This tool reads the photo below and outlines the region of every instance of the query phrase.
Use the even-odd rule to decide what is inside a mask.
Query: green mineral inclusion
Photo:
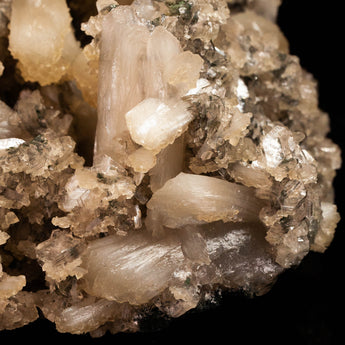
[[[189,10],[190,12],[191,6],[187,1],[183,1],[171,2],[167,1],[166,4],[168,6],[170,13],[170,15],[175,16],[181,14],[180,11],[181,8],[185,8],[187,13]]]

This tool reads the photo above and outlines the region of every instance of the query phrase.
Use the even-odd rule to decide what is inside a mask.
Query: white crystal
[[[9,138],[5,139],[0,139],[0,150],[5,150],[11,148],[15,148],[19,146],[25,142],[24,140],[17,138]]]
[[[166,104],[158,99],[150,98],[144,100],[128,112],[126,114],[126,123],[133,141],[141,145],[148,150],[158,152],[170,144],[186,130],[189,123],[192,119],[192,115],[187,111],[186,106],[183,102],[179,102],[172,104]]]
[[[192,174],[181,173],[174,178],[171,179],[160,189],[155,192],[147,205],[148,209],[148,216],[147,220],[149,228],[152,228],[154,232],[159,231],[163,225],[170,228],[178,228],[190,224],[201,224],[223,220],[224,222],[233,221],[256,221],[262,204],[254,195],[253,190],[247,187],[212,177]]]
[[[179,243],[159,242],[152,241],[141,235],[135,235],[128,237],[110,236],[105,238],[96,240],[91,243],[85,254],[83,266],[87,269],[88,273],[83,278],[86,292],[94,296],[100,297],[119,302],[128,302],[135,305],[145,303],[165,289],[168,285],[174,271],[183,260],[183,255]]]
[[[155,166],[156,162],[156,157],[154,153],[153,152],[142,147],[135,151],[131,154],[128,157],[128,165],[133,168],[135,172],[144,173],[148,172],[149,170]]]

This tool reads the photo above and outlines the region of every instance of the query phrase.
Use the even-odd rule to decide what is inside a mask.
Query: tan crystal
[[[0,245],[4,244],[10,236],[5,232],[4,231],[0,231]]]
[[[3,273],[0,279],[0,302],[2,298],[3,299],[7,299],[12,296],[16,295],[26,284],[26,280],[24,275],[16,276],[10,276],[5,273]]]
[[[43,271],[45,271],[47,279],[57,282],[64,280],[69,276],[76,276],[78,279],[82,277],[85,271],[79,267],[81,264],[81,260],[78,254],[81,250],[81,241],[73,237],[69,234],[58,230],[53,231],[50,239],[40,243],[36,248],[37,258],[45,263],[42,266]]]
[[[13,0],[10,27],[10,34],[9,38],[10,50],[14,57],[20,61],[18,65],[22,74],[25,79],[33,82],[38,81],[40,84],[45,85],[57,82],[68,73],[71,63],[79,52],[79,45],[75,39],[71,26],[71,19],[68,8],[65,1],[57,0]]]
[[[102,299],[100,300],[96,300],[87,304],[85,302],[73,305],[64,309],[55,321],[57,330],[66,333],[80,334],[92,331],[98,328],[107,321],[111,321],[113,315],[121,308],[117,303]]]
[[[170,179],[178,175],[182,171],[184,167],[185,153],[185,140],[183,135],[181,135],[173,143],[169,145],[160,152],[157,156],[157,162],[155,166],[149,171],[150,179],[150,187],[153,193],[160,188]]]
[[[123,162],[128,140],[128,129],[126,125],[125,114],[137,106],[152,104],[154,98],[164,102],[168,99],[170,103],[178,102],[178,98],[170,99],[182,85],[176,85],[176,80],[183,80],[183,93],[194,87],[198,78],[202,62],[201,58],[190,53],[180,53],[181,49],[178,40],[170,33],[162,27],[155,28],[152,33],[142,24],[133,8],[124,6],[119,8],[115,11],[110,12],[104,19],[101,40],[101,51],[99,72],[103,82],[99,84],[99,95],[102,99],[98,104],[98,119],[95,152],[96,156],[106,154]],[[132,128],[134,124],[127,120],[127,124]],[[123,41],[121,37],[128,37],[127,42]],[[175,138],[170,138],[165,146]],[[169,92],[168,85],[174,88]],[[113,62],[109,66],[109,61]],[[126,119],[130,119],[130,114]],[[135,70],[132,66],[136,66]]]
[[[337,225],[340,220],[340,215],[338,214],[336,205],[326,202],[322,202],[321,205],[322,215],[322,219],[321,223],[320,230],[317,234],[313,244],[312,243],[311,249],[318,252],[324,252],[328,247],[332,241],[335,231]]]
[[[147,205],[148,211],[147,225],[155,232],[161,232],[159,229],[163,226],[170,228],[179,228],[191,224],[201,224],[223,220],[224,222],[237,221],[251,222],[256,220],[260,209],[263,205],[255,197],[253,191],[246,187],[211,177],[191,174],[181,173],[175,177],[171,179],[160,189],[155,192]]]
[[[178,243],[169,243],[169,241],[157,242],[153,242],[140,235],[135,235],[128,238],[109,237],[97,240],[93,242],[86,252],[83,266],[88,272],[83,279],[86,291],[95,296],[104,298],[122,303],[127,302],[136,305],[148,302],[152,298],[161,292],[168,286],[169,280],[177,265],[183,261],[183,254]],[[143,261],[138,258],[145,258]],[[140,280],[140,284],[136,283]]]
[[[156,165],[156,157],[153,151],[145,149],[146,148],[142,147],[135,151],[131,154],[128,157],[128,165],[133,168],[134,171],[137,172],[142,173],[146,173]]]
[[[7,0],[0,3],[0,75],[15,106],[0,103],[0,330],[21,327],[38,318],[37,309],[62,332],[101,336],[107,331],[112,333],[141,330],[141,320],[157,310],[166,317],[177,317],[214,298],[220,288],[258,296],[267,292],[281,272],[300,263],[310,250],[324,252],[331,243],[340,217],[334,204],[333,179],[341,164],[340,148],[328,138],[329,118],[318,107],[317,83],[300,65],[297,57],[290,55],[287,41],[275,22],[280,0],[178,1],[143,0],[127,1],[97,0],[94,14],[81,27],[88,41],[82,49],[75,38],[68,6],[64,0]],[[70,3],[84,16],[90,2]],[[30,285],[39,279],[38,290]]]
[[[125,114],[127,127],[133,141],[147,149],[157,153],[170,144],[174,142],[176,138],[180,136],[187,129],[188,125],[192,119],[192,115],[187,110],[187,105],[181,102],[167,104],[157,99],[151,98],[147,98]]]

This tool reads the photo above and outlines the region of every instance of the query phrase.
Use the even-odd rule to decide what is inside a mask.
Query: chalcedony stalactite
[[[0,329],[15,329],[38,319],[37,309],[62,332],[100,336],[106,332],[139,331],[141,321],[155,309],[169,317],[178,317],[199,305],[207,304],[215,289],[240,290],[252,296],[266,293],[282,271],[298,264],[310,250],[324,252],[331,242],[340,217],[335,204],[332,182],[341,163],[339,147],[326,137],[329,130],[329,116],[319,109],[315,79],[299,65],[298,58],[289,53],[288,43],[275,22],[279,0],[223,1],[204,0],[174,1],[143,0],[127,1],[97,0],[97,12],[80,26],[90,39],[83,46],[74,38],[69,9],[65,0],[7,0],[0,4],[0,45],[10,58],[0,63],[0,75],[14,63],[21,78],[5,75],[21,87],[13,108],[0,100]]]

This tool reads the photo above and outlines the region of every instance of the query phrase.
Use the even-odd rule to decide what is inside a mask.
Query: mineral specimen
[[[275,22],[279,0],[201,0],[179,1],[145,0],[126,1],[98,0],[93,14],[81,27],[89,39],[82,44],[75,38],[71,15],[65,0],[8,0],[0,2],[0,36],[1,52],[0,75],[16,63],[17,71],[9,77],[20,89],[13,105],[0,102],[0,329],[15,329],[38,319],[38,310],[62,332],[100,336],[106,332],[138,331],[141,320],[156,309],[168,317],[177,317],[209,300],[216,289],[245,291],[248,295],[265,294],[283,270],[298,264],[310,250],[324,252],[331,243],[339,217],[333,198],[332,182],[340,163],[340,149],[326,136],[329,130],[328,115],[319,109],[315,81],[299,64],[298,58],[289,54],[288,44]]]

